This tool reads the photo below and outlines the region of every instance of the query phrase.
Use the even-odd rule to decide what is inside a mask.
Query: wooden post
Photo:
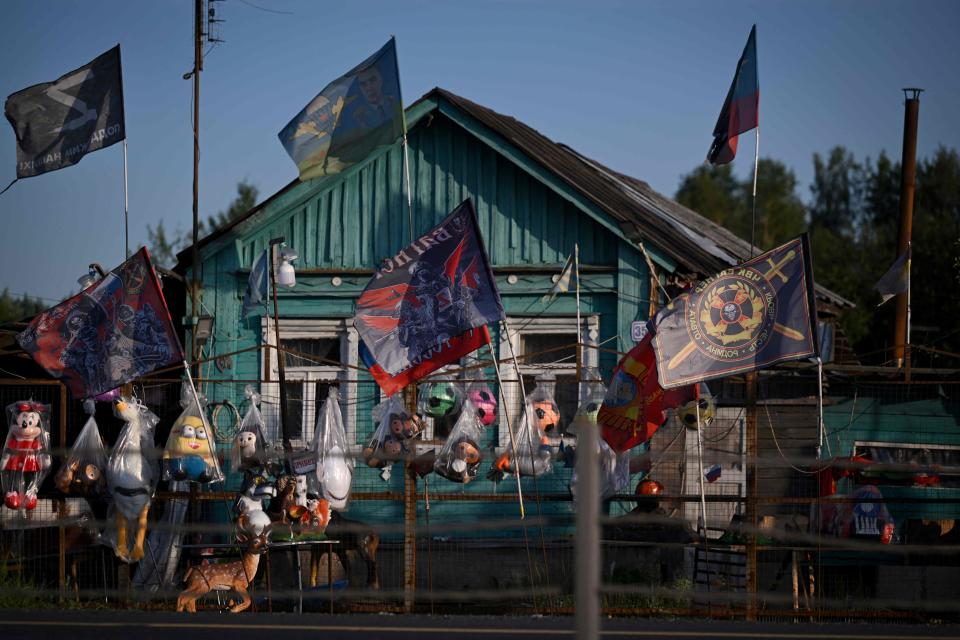
[[[405,460],[403,465],[404,475],[404,611],[408,613],[412,612],[415,604],[416,576],[416,539],[417,517],[416,470],[411,460]],[[416,385],[408,385],[404,390],[408,411],[414,413],[416,409]]]
[[[64,499],[57,499],[57,517],[60,522],[58,526],[58,577],[59,595],[62,602],[65,597],[66,575],[66,546],[65,531],[62,521],[66,514],[66,504]],[[60,387],[60,405],[58,431],[58,456],[62,459],[57,462],[61,465],[66,456],[62,452],[66,451],[67,433],[67,389],[61,382]]]
[[[746,579],[747,587],[746,620],[756,620],[757,594],[757,529],[758,525],[757,502],[757,469],[758,449],[757,426],[757,372],[751,372],[746,375],[746,421],[745,425],[746,437],[747,472],[746,477],[746,519],[748,530],[746,549]]]

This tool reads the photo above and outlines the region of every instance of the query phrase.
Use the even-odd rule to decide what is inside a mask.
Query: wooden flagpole
[[[503,406],[503,410],[512,449],[513,455],[515,475],[517,482],[517,488],[521,519],[525,519],[525,512],[520,478],[519,463],[515,434],[512,425],[510,417],[509,407]],[[496,375],[500,389],[501,405],[505,404],[502,401],[506,396],[506,392],[499,368],[498,357],[494,352],[491,341],[487,343],[493,360]],[[506,336],[507,341],[511,340],[508,332]]]

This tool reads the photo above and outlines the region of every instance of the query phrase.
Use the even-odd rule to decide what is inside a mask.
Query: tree
[[[237,195],[228,207],[226,211],[221,211],[215,216],[209,216],[206,227],[210,233],[229,224],[246,213],[256,205],[256,201],[259,193],[256,187],[244,179],[237,184]]]
[[[38,299],[31,299],[25,294],[19,299],[13,297],[7,287],[0,294],[0,323],[13,322],[19,321],[33,316],[47,308],[45,304]]]
[[[864,169],[844,147],[833,147],[825,164],[819,153],[814,153],[814,179],[811,188],[813,199],[809,211],[811,225],[825,228],[844,237],[851,237],[861,221],[859,217],[863,211]]]
[[[721,225],[739,237],[749,241],[753,236],[752,224],[753,218],[752,177],[740,182],[733,175],[730,165],[711,166],[703,165],[683,177],[675,197],[677,201]],[[762,158],[758,165],[757,210],[756,244],[762,248],[769,249],[798,235],[804,230],[805,208],[796,192],[797,180],[793,171],[777,160]]]
[[[168,268],[172,267],[176,261],[176,255],[179,250],[184,245],[184,239],[180,231],[176,232],[173,240],[168,239],[163,219],[161,219],[155,228],[148,224],[147,228],[148,242],[148,247],[154,264]]]

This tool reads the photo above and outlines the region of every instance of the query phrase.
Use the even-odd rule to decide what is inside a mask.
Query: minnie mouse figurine
[[[0,461],[0,478],[3,488],[5,505],[11,509],[35,509],[37,502],[37,492],[43,478],[50,466],[50,459],[46,426],[47,406],[33,401],[13,403],[7,407],[9,427],[8,434]]]

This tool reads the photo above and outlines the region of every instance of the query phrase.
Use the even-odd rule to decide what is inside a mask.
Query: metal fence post
[[[600,516],[598,454],[598,435],[596,422],[581,416],[574,422],[578,443],[576,455],[577,489],[575,522],[576,526],[575,549],[575,613],[576,635],[579,640],[593,640],[599,637],[600,605],[600,569],[601,563],[599,514]]]

